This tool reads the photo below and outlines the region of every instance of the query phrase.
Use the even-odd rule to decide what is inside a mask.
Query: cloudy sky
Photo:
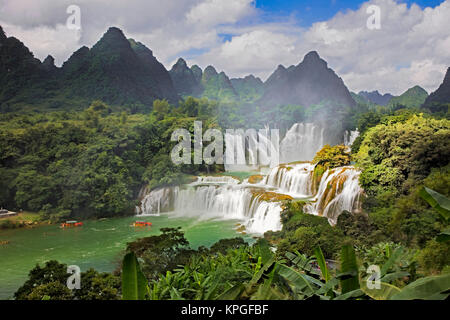
[[[231,77],[240,77],[252,73],[265,80],[280,63],[286,66],[300,63],[307,51],[316,50],[343,79],[347,86],[353,91],[376,90],[398,94],[417,84],[429,91],[434,91],[442,81],[445,71],[450,65],[450,0],[406,0],[372,0],[368,1],[348,0],[126,0],[0,0],[0,24],[8,35],[18,37],[41,61],[50,53],[60,66],[76,49],[83,45],[92,46],[111,25],[122,29],[126,36],[141,41],[153,50],[156,57],[169,69],[179,56],[184,57],[189,64],[198,64],[203,68],[210,64],[215,66],[218,71],[224,71]],[[66,9],[71,5],[78,5],[81,13],[81,30],[69,29],[66,22],[70,15]],[[373,14],[366,11],[371,4],[380,8],[380,29],[367,28],[367,21]]]

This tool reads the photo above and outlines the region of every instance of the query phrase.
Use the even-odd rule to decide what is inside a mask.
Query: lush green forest
[[[449,280],[450,248],[448,241],[448,198],[450,194],[449,164],[450,154],[450,121],[443,117],[407,109],[396,110],[387,108],[371,109],[360,107],[362,111],[352,118],[353,126],[360,128],[361,136],[353,143],[351,155],[343,146],[325,146],[314,159],[318,176],[328,169],[353,163],[362,170],[360,184],[364,188],[363,213],[341,213],[336,226],[331,226],[326,218],[303,213],[303,201],[287,200],[281,215],[283,227],[280,232],[269,232],[253,245],[246,244],[241,238],[223,240],[208,248],[191,249],[182,229],[163,229],[161,235],[143,238],[129,244],[123,266],[111,275],[90,270],[82,273],[83,290],[67,290],[65,265],[53,261],[32,270],[28,280],[15,294],[16,299],[119,299],[123,298],[158,299],[434,299],[445,298]],[[1,141],[6,151],[2,159],[2,176],[8,177],[2,196],[14,205],[36,210],[55,219],[85,213],[97,217],[130,212],[142,179],[151,186],[177,184],[206,168],[199,166],[174,167],[167,158],[169,136],[173,128],[192,124],[194,119],[202,119],[211,127],[220,125],[214,114],[220,114],[221,104],[190,98],[176,108],[163,101],[157,101],[151,114],[108,113],[108,105],[97,101],[82,114],[58,113],[26,115],[3,115]],[[364,281],[370,274],[368,267],[374,264],[381,266],[381,290],[371,290]],[[132,292],[130,281],[142,281],[144,289]],[[72,188],[69,195],[63,192],[67,187]],[[272,245],[277,247],[276,254],[269,249]],[[48,273],[59,275],[49,280]],[[127,273],[142,275],[133,278]],[[305,110],[294,106],[292,110]],[[30,130],[21,129],[26,124]]]
[[[170,159],[170,152],[175,143],[170,141],[171,133],[178,128],[184,128],[193,131],[193,123],[195,119],[203,120],[204,129],[217,127],[217,121],[211,115],[216,105],[205,100],[188,99],[177,107],[172,106],[166,101],[158,100],[154,102],[153,111],[146,114],[130,114],[126,112],[111,112],[110,107],[101,101],[94,101],[91,106],[82,112],[57,111],[48,113],[13,113],[1,114],[0,127],[0,147],[1,151],[0,168],[1,183],[0,203],[12,210],[26,210],[40,212],[43,218],[53,221],[77,217],[89,218],[113,216],[133,213],[138,193],[143,184],[153,188],[157,186],[179,184],[200,171],[221,169],[214,166],[195,165],[175,166]]]

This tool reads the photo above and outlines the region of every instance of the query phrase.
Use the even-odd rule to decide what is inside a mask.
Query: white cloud
[[[29,29],[7,24],[1,24],[8,36],[13,35],[22,42],[33,52],[34,56],[38,58],[42,61],[47,55],[51,54],[55,59],[57,61],[61,62],[66,60],[69,54],[79,48],[80,32],[76,30],[69,30],[64,24],[58,24],[53,28],[45,26],[39,26]]]
[[[439,7],[422,9],[416,5],[411,6],[392,0],[373,0],[363,3],[360,8],[339,13],[327,21],[320,21],[305,29],[300,27],[293,16],[274,19],[270,22],[265,21],[268,14],[256,9],[253,0],[181,0],[173,1],[147,0],[78,0],[82,15],[82,36],[64,27],[67,17],[66,8],[73,0],[52,1],[48,0],[0,0],[0,23],[8,34],[21,39],[41,60],[48,54],[52,54],[60,64],[82,45],[92,46],[109,26],[117,26],[123,29],[126,35],[146,44],[167,67],[179,56],[189,51],[207,51],[193,57],[190,62],[205,66],[211,64],[233,77],[253,73],[265,79],[280,64],[287,66],[299,63],[308,51],[316,50],[343,79],[349,88],[355,91],[376,89],[397,94],[417,84],[429,91],[435,90],[441,82],[445,71],[450,64],[450,34],[447,22],[450,15],[450,0],[446,0]],[[373,4],[381,7],[381,30],[369,30],[366,26],[367,17],[366,8]],[[220,34],[231,34],[231,39],[222,42]]]
[[[212,26],[224,23],[235,23],[240,19],[254,12],[253,0],[229,0],[225,1],[221,0],[206,0],[193,7],[186,15],[187,23],[191,25],[197,24],[198,25],[203,25]]]
[[[420,85],[430,92],[435,90],[442,81],[445,72],[450,63],[450,33],[447,22],[450,12],[450,0],[445,1],[439,7],[422,9],[416,5],[409,7],[403,3],[398,3],[392,0],[375,0],[364,3],[359,9],[340,13],[328,21],[317,22],[307,29],[288,33],[284,30],[264,31],[264,26],[258,26],[234,37],[229,41],[222,44],[196,60],[220,66],[234,76],[242,76],[249,72],[253,72],[265,79],[274,70],[277,64],[291,65],[299,63],[308,51],[316,50],[343,79],[349,88],[354,91],[378,89],[383,92],[398,94],[415,85]],[[365,10],[371,3],[381,7],[381,30],[369,30],[366,25],[368,15]]]

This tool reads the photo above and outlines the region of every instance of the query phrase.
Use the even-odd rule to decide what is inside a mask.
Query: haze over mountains
[[[427,98],[427,92],[418,86],[410,89],[397,98],[387,94],[382,95],[377,91],[351,94],[342,80],[315,51],[309,52],[298,65],[286,68],[280,64],[265,82],[252,75],[237,79],[230,79],[223,71],[219,72],[211,65],[202,70],[198,65],[189,67],[184,59],[180,58],[169,71],[155,58],[151,50],[141,43],[132,39],[127,39],[120,29],[111,27],[92,48],[82,47],[78,50],[60,67],[56,67],[53,58],[49,55],[42,63],[35,58],[25,45],[14,37],[6,37],[0,26],[0,111],[14,111],[25,105],[31,105],[38,108],[84,108],[93,100],[100,99],[112,105],[128,106],[140,110],[150,110],[153,101],[157,99],[165,99],[174,104],[186,96],[202,97],[227,102],[254,104],[266,108],[279,105],[300,105],[306,107],[325,103],[332,104],[334,108],[355,108],[358,102],[384,106],[403,105],[407,107],[419,107],[427,100],[426,105],[434,105],[448,102],[450,94],[450,76],[448,71],[441,88]]]
[[[387,93],[383,95],[378,92],[378,90],[376,90],[371,92],[363,91],[359,92],[358,95],[362,97],[368,101],[374,103],[378,105],[386,106],[394,96],[389,93]]]

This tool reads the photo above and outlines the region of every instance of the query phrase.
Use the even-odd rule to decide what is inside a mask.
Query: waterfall
[[[240,186],[214,186],[205,186],[191,187],[177,190],[175,198],[174,211],[174,215],[194,217],[201,219],[215,219],[213,218],[242,220],[245,227],[248,232],[262,234],[268,230],[277,231],[281,230],[280,214],[281,210],[280,204],[276,202],[270,202],[261,200],[259,196],[254,196],[250,189]]]
[[[262,182],[264,184],[278,188],[280,192],[288,194],[295,197],[301,198],[313,196],[313,177],[314,165],[307,163],[299,163],[301,164],[283,165],[273,168]]]
[[[170,211],[170,215],[175,216],[189,217],[207,220],[208,219],[214,219],[241,220],[247,232],[251,233],[260,234],[270,230],[275,231],[281,230],[280,214],[282,209],[279,202],[265,201],[261,199],[261,195],[255,195],[252,190],[243,184],[236,184],[233,180],[233,184],[216,184],[206,185],[201,183],[201,181],[209,181],[210,184],[218,177],[202,177],[199,184],[194,183],[183,187],[162,188],[152,191],[145,196],[136,212],[141,215],[156,215],[162,212],[166,212]]]
[[[225,161],[224,166],[226,171],[232,172],[243,171],[256,171],[263,167],[273,167],[279,165],[278,134],[274,137],[269,137],[270,129],[267,127],[262,130],[246,132],[243,131],[234,133],[225,133],[225,146],[227,151],[224,156]],[[272,141],[271,138],[275,139],[276,142]],[[227,159],[227,155],[230,159]]]
[[[351,147],[352,143],[353,144],[357,137],[359,137],[360,134],[357,128],[356,130],[350,131],[345,131],[344,136],[344,145]]]
[[[321,215],[329,219],[330,224],[336,225],[338,216],[345,210],[351,212],[355,212],[360,210],[360,198],[362,194],[362,190],[359,184],[359,178],[360,172],[351,166],[332,169],[325,172],[320,182],[317,194],[312,202],[308,203],[304,206],[304,212],[312,214]]]
[[[158,215],[162,212],[166,212],[166,211],[170,210],[172,199],[171,201],[173,189],[169,188],[161,188],[152,191],[144,195],[143,195],[140,206],[135,208],[138,215]]]
[[[295,123],[288,131],[280,144],[280,163],[287,163],[297,161],[309,161],[313,159],[315,155],[324,145],[324,128],[320,128],[318,125],[311,123]]]

